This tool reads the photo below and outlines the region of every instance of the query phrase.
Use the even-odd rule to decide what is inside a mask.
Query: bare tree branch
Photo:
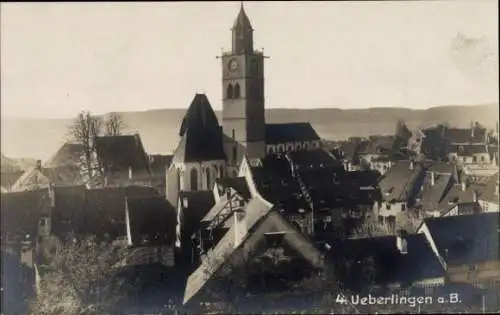
[[[108,119],[106,120],[105,125],[105,135],[108,136],[116,136],[121,135],[124,124],[122,118],[119,114],[115,113],[111,113]]]

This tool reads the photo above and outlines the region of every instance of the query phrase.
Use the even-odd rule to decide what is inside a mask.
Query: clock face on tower
[[[229,71],[233,72],[237,70],[239,66],[236,60],[234,59],[233,59],[229,62],[228,67],[229,65]]]

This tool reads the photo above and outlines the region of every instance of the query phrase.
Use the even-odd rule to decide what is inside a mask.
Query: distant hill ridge
[[[321,136],[326,139],[337,140],[344,139],[350,136],[366,136],[372,134],[393,134],[397,119],[403,119],[411,129],[433,125],[445,122],[458,127],[468,127],[471,121],[478,121],[489,128],[494,128],[498,118],[499,104],[484,104],[483,105],[443,106],[432,107],[428,109],[415,109],[391,107],[379,107],[359,109],[322,108],[306,109],[274,108],[266,110],[266,121],[272,123],[296,122],[305,121],[311,122]],[[9,157],[26,157],[45,160],[50,158],[60,147],[65,141],[67,133],[67,126],[71,123],[71,119],[34,119],[1,117],[2,127],[2,153]],[[178,141],[178,130],[180,122],[185,113],[186,109],[155,109],[135,112],[117,112],[122,116],[127,128],[124,132],[136,132],[140,133],[147,151],[152,154],[170,154],[175,148]],[[217,117],[221,120],[221,111],[216,111]]]

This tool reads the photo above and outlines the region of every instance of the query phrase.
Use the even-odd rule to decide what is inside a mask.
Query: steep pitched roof
[[[312,141],[320,140],[320,137],[310,123],[283,123],[279,124],[266,124],[265,134],[266,144],[278,144],[291,142]]]
[[[408,161],[398,161],[389,170],[380,180],[379,185],[383,194],[384,200],[407,201],[415,196],[416,192],[416,188],[420,185],[423,178],[423,169],[421,165]],[[413,164],[413,168],[410,166]]]
[[[126,236],[125,213],[126,198],[141,197],[153,197],[159,195],[154,188],[139,186],[111,187],[91,189],[87,189],[83,186],[70,186],[68,187],[55,187],[55,207],[52,213],[53,222],[52,225],[52,230],[54,234],[60,237],[64,237],[67,233],[74,232],[80,234],[90,234],[102,237],[108,234],[112,239],[120,237]]]
[[[460,156],[471,156],[475,154],[480,154],[489,153],[488,149],[486,145],[458,145],[454,144],[456,145],[450,145],[449,148],[449,152],[453,153],[457,153]]]
[[[44,163],[44,167],[50,168],[63,166],[70,165],[78,165],[80,162],[80,158],[83,150],[83,146],[79,143],[69,142],[64,143],[52,157]]]
[[[434,253],[424,235],[418,234],[412,234],[405,237],[407,244],[407,254],[402,254],[397,247],[397,238],[394,236],[385,236],[369,238],[349,239],[327,243],[331,246],[331,250],[327,253],[327,257],[336,262],[349,263],[352,265],[351,272],[343,273],[339,273],[338,276],[348,283],[360,285],[359,272],[357,265],[365,263],[369,263],[369,258],[374,265],[374,280],[376,284],[382,284],[401,283],[405,284],[423,280],[441,277],[445,276],[445,271],[439,260]]]
[[[24,171],[23,171],[19,170],[21,171],[3,173],[2,171],[1,176],[1,187],[3,187],[7,190],[11,188],[19,178],[23,175]]]
[[[50,201],[47,188],[38,190],[7,193],[2,193],[1,198],[1,225],[2,241],[7,238],[24,240],[27,234],[33,242],[38,233],[38,222],[41,214],[44,213],[48,214],[50,210]]]
[[[314,150],[300,151],[296,151],[287,153],[287,155],[295,166],[299,167],[323,167],[344,168],[341,162],[337,160],[330,154],[326,151],[322,149],[316,149]]]
[[[252,29],[252,27],[249,19],[244,9],[243,5],[241,5],[240,10],[235,20],[233,25],[233,29],[239,28],[244,29]]]
[[[222,129],[219,125],[217,118],[205,94],[196,94],[182,121],[179,133],[181,139],[174,153],[173,160],[174,163],[193,162],[216,160],[224,160],[226,159],[223,147]]]
[[[184,305],[188,302],[204,288],[204,287],[228,261],[246,256],[250,252],[255,249],[266,232],[285,232],[284,240],[295,250],[317,267],[321,264],[319,251],[278,213],[272,210],[274,206],[257,197],[251,200],[245,207],[243,221],[247,231],[239,245],[235,243],[235,231],[238,227],[233,224],[217,244],[207,256],[200,266],[189,276],[185,290],[184,301]],[[273,223],[259,231],[259,227],[263,227],[268,218]]]
[[[244,198],[248,200],[249,199],[251,199],[251,194],[247,183],[245,178],[243,177],[224,177],[216,180],[216,183],[220,185],[223,188],[231,188],[233,189]]]
[[[126,209],[127,228],[130,233],[130,240],[133,246],[150,245],[171,245],[175,239],[176,219],[176,210],[167,200],[160,196],[147,197],[132,197],[126,199],[127,206]]]
[[[486,128],[478,127],[474,127],[470,128],[446,128],[443,135],[446,139],[452,143],[480,143],[485,142],[486,137],[485,136],[487,132]],[[474,131],[471,129],[474,128]]]
[[[25,171],[21,177],[12,185],[11,189],[14,191],[20,191],[25,190],[36,189],[40,187],[45,187],[51,184],[64,184],[64,179],[60,175],[57,169],[51,168],[42,168],[34,167],[29,170]]]
[[[394,141],[394,136],[377,136],[361,142],[356,149],[356,153],[360,155],[368,154],[373,155],[384,153],[391,149]]]
[[[448,264],[463,264],[476,263],[491,260],[498,260],[500,256],[499,238],[499,213],[481,213],[476,214],[431,218],[426,218],[423,222],[427,227],[441,257],[443,257]]]
[[[133,135],[105,136],[96,138],[96,149],[99,160],[104,166],[107,171],[111,173],[126,171],[128,171],[131,166],[133,173],[150,172],[149,165],[149,159],[144,149],[140,136],[137,134]]]

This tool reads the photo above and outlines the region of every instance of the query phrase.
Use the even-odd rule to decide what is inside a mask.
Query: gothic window
[[[207,168],[206,171],[206,175],[207,189],[210,189],[211,187],[210,169],[211,168]]]
[[[240,86],[237,82],[234,87],[234,98],[240,98]]]
[[[179,169],[177,169],[176,173],[177,189],[178,191],[181,190],[181,173]]]
[[[190,177],[190,188],[192,191],[196,191],[198,188],[198,173],[196,168],[194,168],[191,170]]]
[[[233,87],[230,83],[227,88],[227,92],[226,93],[227,99],[232,99],[234,94],[233,91]]]
[[[233,162],[236,163],[237,161],[237,148],[236,143],[233,147]]]

